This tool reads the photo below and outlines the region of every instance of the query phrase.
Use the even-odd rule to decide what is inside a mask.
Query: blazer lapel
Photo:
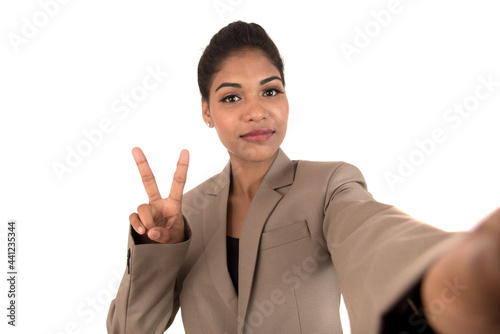
[[[206,210],[203,217],[203,236],[206,256],[210,278],[221,298],[236,318],[237,314],[237,296],[227,268],[226,245],[226,238],[227,206],[230,182],[230,163],[228,163],[222,172],[215,177],[212,183],[207,190],[207,196],[214,197],[214,202],[207,206]]]
[[[261,234],[264,226],[275,207],[283,196],[276,189],[292,184],[294,176],[294,166],[292,161],[279,149],[275,160],[266,174],[250,206],[244,221],[240,235],[239,266],[238,281],[239,279],[238,308],[238,332],[241,330],[248,307],[259,248]]]
[[[266,174],[252,202],[245,218],[240,236],[239,265],[239,291],[237,295],[228,272],[226,255],[227,207],[230,186],[231,166],[229,162],[222,172],[215,177],[206,192],[208,197],[215,197],[212,202],[205,210],[203,217],[203,237],[209,274],[215,288],[226,305],[238,320],[238,330],[241,330],[248,307],[258,253],[261,233],[265,224],[275,207],[283,196],[275,190],[293,184],[294,168],[292,161],[279,149],[275,160]]]

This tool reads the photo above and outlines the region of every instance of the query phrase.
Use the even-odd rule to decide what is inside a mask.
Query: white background
[[[361,169],[376,200],[395,205],[423,221],[449,231],[469,229],[499,205],[500,86],[455,128],[443,119],[447,109],[473,95],[481,76],[500,82],[499,4],[493,0],[460,1],[400,0],[400,10],[377,34],[374,29],[369,43],[348,60],[341,50],[341,42],[353,45],[357,29],[376,28],[371,12],[386,9],[391,1],[279,1],[221,0],[227,9],[217,11],[214,0],[198,1],[67,1],[44,23],[40,1],[4,1],[0,6],[0,95],[1,172],[0,177],[0,266],[7,275],[6,230],[8,219],[18,220],[18,327],[6,326],[7,286],[5,278],[0,284],[1,333],[104,333],[108,305],[125,268],[128,215],[147,199],[130,150],[137,145],[145,151],[164,196],[168,193],[180,149],[189,148],[191,157],[186,191],[222,169],[229,159],[214,130],[206,128],[202,119],[196,77],[197,62],[210,37],[229,22],[240,19],[261,24],[275,41],[284,57],[290,113],[288,133],[282,147],[291,159],[348,161]],[[434,129],[441,128],[447,136],[404,181],[391,190],[384,173],[397,171],[400,156],[407,159],[418,148],[414,141],[429,138]],[[96,129],[104,118],[113,121],[113,128],[74,169],[58,178],[52,166],[56,162],[64,164],[69,148],[75,149],[85,138],[82,132]],[[142,84],[148,66],[168,73],[162,83],[122,119],[112,109],[113,102]],[[12,36],[23,36],[23,26],[37,19],[40,28],[16,47]],[[171,333],[183,333],[179,313]]]

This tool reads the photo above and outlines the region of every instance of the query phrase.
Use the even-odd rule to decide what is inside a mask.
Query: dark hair
[[[209,87],[212,83],[213,75],[220,70],[223,62],[235,52],[256,49],[263,51],[266,56],[273,65],[278,69],[284,86],[285,85],[283,61],[276,46],[266,32],[260,25],[253,23],[248,23],[240,21],[236,21],[223,28],[211,38],[210,42],[203,52],[198,65],[198,85],[203,99],[209,101]]]

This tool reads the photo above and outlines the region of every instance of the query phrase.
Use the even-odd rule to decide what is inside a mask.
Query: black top
[[[228,271],[234,286],[237,294],[238,294],[238,272],[239,250],[239,239],[232,237],[228,235],[226,244],[227,256],[227,261]]]

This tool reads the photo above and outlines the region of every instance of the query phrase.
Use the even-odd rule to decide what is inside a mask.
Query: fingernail
[[[153,240],[159,239],[160,235],[160,232],[158,231],[152,231],[152,235],[151,235]]]
[[[138,229],[138,233],[142,235],[144,232],[144,228],[143,227],[139,227]]]
[[[135,160],[139,159],[139,155],[136,149],[134,148],[132,151],[132,152],[134,159],[137,159]]]

